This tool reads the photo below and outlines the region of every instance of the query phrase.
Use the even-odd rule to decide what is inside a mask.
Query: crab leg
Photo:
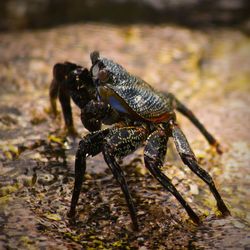
[[[135,206],[131,195],[123,172],[121,168],[116,161],[112,155],[111,157],[111,153],[108,153],[104,152],[104,156],[105,160],[106,161],[114,176],[121,187],[123,193],[125,197],[130,213],[130,214],[133,224],[135,230],[138,230],[138,224]]]
[[[172,124],[171,127],[172,131],[172,135],[178,152],[179,153],[181,158],[185,165],[186,165],[199,177],[208,185],[217,202],[217,206],[218,208],[224,216],[229,215],[230,215],[230,212],[225,204],[218,191],[211,176],[203,169],[198,165],[197,161],[193,152],[185,136],[177,124]]]
[[[147,132],[145,129],[138,127],[125,127],[123,128],[117,129],[113,131],[107,136],[103,151],[104,158],[109,167],[120,186],[125,197],[133,224],[135,230],[138,230],[138,223],[137,218],[136,211],[132,197],[129,191],[127,183],[123,172],[116,160],[116,157],[122,157],[127,155],[137,149],[143,142],[147,136]]]
[[[62,87],[60,87],[59,90],[59,100],[61,104],[64,118],[66,127],[70,133],[74,131],[74,127],[72,115],[71,103],[70,96],[66,90]]]
[[[72,197],[70,210],[68,214],[69,217],[74,217],[76,212],[76,206],[78,202],[79,197],[86,169],[86,158],[89,154],[90,155],[94,156],[101,152],[103,144],[104,137],[109,133],[109,129],[105,129],[107,130],[102,130],[91,133],[87,135],[80,141],[75,160],[75,182]]]
[[[147,140],[147,144],[144,151],[144,157],[145,165],[149,170],[154,177],[159,181],[161,185],[174,195],[175,197],[181,204],[183,206],[190,217],[196,224],[200,224],[200,219],[184,199],[175,187],[171,182],[171,181],[165,174],[161,172],[160,167],[163,165],[165,156],[166,154],[168,137],[165,132],[166,131],[160,130],[156,130],[158,131],[155,131],[151,134],[150,135]]]
[[[59,84],[57,80],[55,79],[55,75],[52,81],[50,86],[49,93],[51,109],[51,113],[52,113],[54,117],[56,117],[58,112],[57,109],[56,100],[58,96],[59,88]]]
[[[191,110],[190,110],[183,104],[178,100],[176,98],[176,105],[177,105],[176,109],[185,116],[197,127],[207,140],[208,141],[210,145],[214,146],[216,148],[217,152],[221,154],[222,152],[222,151],[218,142],[213,136],[212,134],[208,132],[206,128],[204,126],[197,118],[193,113]]]
[[[221,155],[222,151],[218,142],[211,133],[210,134],[201,122],[200,122],[193,112],[189,109],[172,94],[170,93],[164,93],[164,95],[168,98],[172,99],[173,106],[183,115],[189,119],[197,128],[203,135],[205,137],[209,144],[215,147],[217,152]]]
[[[56,98],[59,97],[59,99],[62,109],[65,122],[65,125],[69,133],[74,134],[76,133],[74,129],[74,126],[72,116],[72,111],[70,101],[70,95],[69,91],[64,85],[64,81],[68,78],[68,74],[73,70],[80,67],[78,65],[68,62],[64,62],[66,63],[58,63],[54,65],[53,70],[53,79],[51,83],[49,92],[51,107],[52,112],[55,117],[57,115]]]

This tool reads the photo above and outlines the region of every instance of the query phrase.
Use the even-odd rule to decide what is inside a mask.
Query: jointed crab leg
[[[56,98],[59,97],[59,100],[61,104],[66,128],[68,129],[69,133],[75,133],[74,128],[72,115],[72,111],[70,101],[71,98],[69,90],[64,85],[64,81],[67,79],[70,72],[80,67],[80,66],[77,65],[69,62],[64,62],[66,63],[58,63],[54,65],[53,72],[53,79],[51,83],[49,92],[51,107],[53,115],[57,116]]]
[[[217,202],[218,209],[221,211],[222,215],[227,216],[225,215],[230,215],[230,213],[219,193],[217,189],[211,176],[203,169],[199,166],[195,157],[194,153],[193,153],[185,136],[181,130],[176,124],[172,124],[171,126],[172,134],[177,149],[183,162],[198,176],[208,185]]]
[[[213,194],[217,202],[217,206],[220,211],[224,217],[225,216],[230,215],[230,212],[226,206],[217,189],[212,178],[205,170],[200,167],[195,159],[191,157],[187,156],[186,156],[182,158],[183,162],[198,176],[209,186],[210,190]]]
[[[138,230],[138,224],[135,207],[130,193],[122,170],[116,160],[116,157],[120,157],[125,156],[132,152],[140,146],[147,137],[147,130],[139,127],[125,127],[119,129],[113,130],[105,139],[106,143],[104,146],[103,152],[104,158],[109,167],[120,186],[124,194],[130,213],[133,224],[135,230]]]
[[[160,167],[162,167],[164,160],[167,148],[167,142],[168,138],[164,130],[157,130],[150,135],[147,140],[147,144],[145,148],[144,155],[145,165],[149,170],[151,173],[161,184],[164,187],[175,196],[175,197],[181,204],[183,206],[190,217],[196,224],[200,224],[200,219],[184,199],[175,187],[171,182],[171,181],[165,174],[161,172]]]
[[[70,210],[68,214],[69,217],[74,217],[76,212],[76,206],[78,202],[79,197],[81,190],[82,184],[84,179],[84,175],[86,170],[86,153],[81,152],[81,151],[82,150],[78,149],[75,160],[75,180],[73,192],[71,201],[71,205]]]
[[[59,100],[61,104],[64,118],[66,127],[70,133],[73,132],[74,134],[74,125],[72,115],[71,103],[70,105],[71,100],[70,95],[62,88],[60,88],[59,93]]]
[[[94,156],[101,152],[103,145],[103,141],[105,137],[109,132],[109,129],[105,129],[107,130],[102,130],[91,133],[87,135],[80,141],[78,150],[76,154],[75,165],[75,181],[73,193],[72,195],[71,206],[69,213],[69,217],[75,217],[76,207],[78,201],[83,181],[86,168],[86,158],[89,154],[90,155]]]
[[[138,230],[138,224],[135,206],[131,195],[129,191],[127,183],[123,172],[121,168],[116,161],[114,156],[111,155],[113,154],[107,151],[105,149],[103,153],[104,154],[104,158],[106,162],[111,170],[113,174],[120,186],[125,197],[130,213],[130,214],[133,224],[135,230]]]
[[[172,94],[170,93],[164,93],[164,95],[168,98],[172,99],[173,107],[174,108],[191,121],[203,135],[207,140],[209,144],[215,147],[218,153],[222,153],[222,151],[218,142],[213,136],[211,133],[209,133],[202,123],[201,123],[191,110],[189,109]]]

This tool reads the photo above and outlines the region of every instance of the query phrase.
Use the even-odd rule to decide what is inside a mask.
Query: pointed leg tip
[[[188,212],[189,217],[192,221],[194,224],[198,225],[202,224],[202,222],[198,215],[193,211],[192,210]]]
[[[74,138],[79,137],[79,135],[74,126],[70,126],[65,128],[65,132],[66,136],[68,136]]]
[[[202,221],[200,219],[196,221],[196,224],[199,225],[197,226],[202,225]]]
[[[231,214],[229,210],[227,208],[226,210],[222,212],[222,216],[224,217],[231,216]]]
[[[224,217],[231,216],[231,214],[229,210],[225,204],[224,203],[219,206],[218,207],[218,208],[221,213],[223,218]]]
[[[133,218],[132,219],[132,227],[133,231],[139,231],[139,226],[138,222],[137,217]]]
[[[131,220],[132,224],[131,223],[132,229],[132,230],[136,232],[137,231],[139,231],[139,226],[137,216],[135,215],[136,216],[131,216]]]
[[[138,232],[139,231],[139,227],[138,224],[136,225],[133,224],[133,231]]]
[[[222,155],[224,151],[222,147],[218,141],[215,141],[212,145],[211,144],[212,148],[214,148],[217,153],[221,155]]]
[[[200,224],[201,226],[202,222],[198,216],[194,218],[192,218],[192,220],[195,224],[199,226]]]
[[[72,218],[70,219],[75,218],[75,211],[71,210],[67,213],[68,218]]]

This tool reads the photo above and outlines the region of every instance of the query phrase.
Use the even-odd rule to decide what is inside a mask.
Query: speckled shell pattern
[[[138,77],[134,76],[129,73],[120,65],[115,63],[111,60],[102,57],[101,61],[110,74],[108,82],[104,85],[106,86],[114,91],[117,95],[121,97],[132,110],[145,120],[157,122],[164,122],[172,111],[172,107],[170,99],[155,90],[147,83],[143,80]]]

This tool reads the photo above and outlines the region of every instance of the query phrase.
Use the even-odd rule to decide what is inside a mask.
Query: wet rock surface
[[[218,30],[194,31],[180,27],[135,25],[126,26],[85,24],[61,27],[42,31],[0,34],[0,162],[0,249],[184,249],[248,249],[250,245],[249,183],[250,115],[250,84],[250,42],[249,37],[236,30]],[[142,157],[143,150],[139,149],[132,155],[124,159],[122,165],[138,211],[140,231],[133,233],[127,207],[119,187],[104,162],[101,156],[88,159],[86,179],[83,185],[76,221],[71,221],[67,218],[74,181],[74,156],[79,139],[74,140],[63,135],[63,122],[59,119],[53,120],[48,114],[48,91],[53,63],[68,60],[90,67],[89,53],[96,49],[100,50],[102,55],[110,57],[147,81],[160,90],[171,91],[189,106],[206,126],[220,141],[224,150],[223,155],[217,155],[210,149],[205,140],[189,122],[178,114],[178,119],[192,146],[202,166],[211,173],[221,193],[231,210],[232,216],[227,218],[220,218],[215,202],[206,185],[196,177],[181,163],[171,142],[163,169],[194,209],[203,219],[203,225],[196,227],[188,218],[182,208],[172,196],[162,188],[144,168]],[[76,127],[80,135],[88,133],[80,124],[79,111],[75,107],[74,112]]]

